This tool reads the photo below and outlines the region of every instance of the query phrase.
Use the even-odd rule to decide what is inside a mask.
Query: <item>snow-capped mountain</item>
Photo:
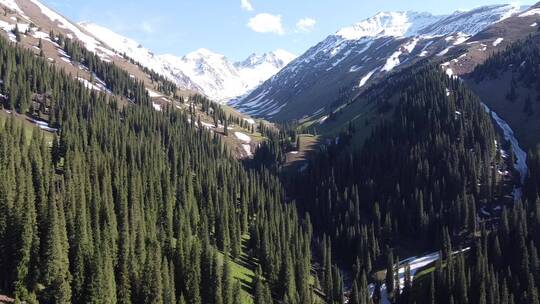
[[[107,28],[91,23],[84,22],[79,25],[97,37],[106,44],[118,52],[161,74],[175,82],[182,87],[200,92],[214,100],[222,102],[245,95],[275,74],[296,57],[283,50],[279,50],[261,55],[254,54],[242,62],[234,63],[224,56],[205,49],[200,49],[181,57],[173,55],[156,55],[135,41],[115,33]]]
[[[148,68],[168,78],[176,83],[179,87],[194,91],[198,91],[202,90],[198,85],[191,81],[191,79],[179,71],[173,75],[168,73],[162,60],[152,52],[137,42],[131,39],[118,34],[104,27],[88,22],[80,22],[78,25],[96,37],[120,54],[125,55],[130,58]]]
[[[517,14],[526,8],[514,5],[497,5],[477,8],[469,11],[458,11],[448,15],[433,15],[428,13],[406,12],[384,12],[338,31],[310,49],[246,97],[232,103],[240,110],[256,116],[279,121],[301,118],[319,114],[337,107],[351,99],[372,82],[397,69],[431,57],[443,56],[450,51],[464,44],[473,35],[493,24]]]

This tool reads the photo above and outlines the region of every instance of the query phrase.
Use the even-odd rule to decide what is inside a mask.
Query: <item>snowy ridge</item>
[[[419,34],[426,36],[434,36],[460,32],[465,33],[469,35],[473,35],[481,31],[490,25],[501,21],[518,14],[526,8],[515,4],[504,5],[484,6],[467,11],[458,11],[450,15],[443,18],[419,31]]]
[[[374,16],[358,23],[350,27],[346,27],[338,31],[335,35],[348,40],[357,40],[361,38],[370,37],[374,38],[378,37],[391,36],[395,37],[410,36],[417,34],[423,27],[441,19],[442,17],[432,15],[428,13],[404,12],[381,12]]]
[[[85,46],[88,50],[97,54],[101,56],[114,56],[114,52],[111,52],[109,49],[102,47],[100,42],[95,38],[85,33],[79,29],[76,25],[72,23],[62,16],[49,8],[40,2],[36,0],[28,0],[37,6],[45,16],[47,16],[50,20],[59,24],[59,27],[66,29],[72,32]]]
[[[19,7],[15,1],[16,0],[0,0],[0,4],[2,4],[13,11],[20,13],[22,15],[24,15],[24,13]]]
[[[469,11],[457,11],[450,15],[433,15],[429,13],[409,12],[381,12],[352,26],[341,29],[335,35],[348,40],[356,40],[367,37],[376,38],[384,37],[439,36],[451,33],[463,32],[472,35],[477,33],[489,25],[503,20],[521,12],[525,8],[511,3],[510,5],[483,6]]]
[[[78,24],[87,31],[97,37],[112,49],[121,54],[125,54],[129,57],[138,62],[147,68],[154,71],[175,82],[179,86],[185,89],[197,91],[201,89],[195,84],[184,74],[180,71],[174,71],[174,72],[167,68],[167,63],[161,58],[157,56],[134,40],[127,38],[99,25],[87,22],[82,22]]]
[[[200,49],[181,57],[173,55],[156,55],[134,40],[122,36],[104,27],[86,22],[78,24],[97,37],[114,50],[131,58],[148,68],[166,77],[181,87],[201,92],[214,100],[222,102],[244,95],[278,72],[282,68],[296,57],[284,50],[279,50],[261,55],[253,54],[242,62],[234,63],[224,56],[205,49]]]
[[[382,12],[353,25],[339,30],[308,50],[247,96],[232,103],[239,110],[258,117],[286,119],[301,119],[311,114],[313,107],[318,108],[325,107],[330,100],[334,99],[345,86],[359,90],[375,79],[379,79],[386,74],[394,71],[405,64],[411,64],[420,59],[433,56],[443,56],[492,24],[520,14],[525,8],[515,5],[494,5],[481,7],[467,11],[457,11],[448,15],[433,15],[429,13],[409,12]],[[295,104],[294,109],[297,113],[288,112],[288,104]],[[306,104],[306,110],[299,107],[300,102]],[[325,79],[324,83],[319,83],[319,79]]]

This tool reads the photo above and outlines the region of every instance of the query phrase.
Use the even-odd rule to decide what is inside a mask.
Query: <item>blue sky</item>
[[[502,0],[443,0],[392,0],[152,0],[43,0],[41,1],[74,21],[90,21],[109,28],[118,33],[136,40],[156,53],[161,54],[167,53],[180,56],[200,48],[206,48],[225,55],[234,60],[242,60],[254,52],[260,53],[282,48],[298,55],[337,30],[371,16],[380,11],[397,10],[425,11],[440,14],[450,13],[458,9],[467,9],[483,5],[506,3]],[[536,3],[534,1],[523,0],[516,2],[524,5]]]

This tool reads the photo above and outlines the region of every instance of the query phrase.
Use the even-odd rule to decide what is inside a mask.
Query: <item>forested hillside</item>
[[[540,127],[540,36],[536,33],[517,43],[503,35],[465,43],[471,37],[451,34],[453,18],[443,19],[444,35],[426,36],[425,46],[404,27],[403,41],[392,36],[377,41],[378,47],[361,39],[357,46],[375,51],[384,45],[389,56],[377,56],[383,66],[358,69],[360,63],[344,49],[321,48],[323,52],[345,53],[335,65],[346,64],[340,71],[351,77],[366,75],[347,84],[355,86],[354,92],[342,89],[332,98],[314,95],[331,108],[309,109],[306,121],[286,120],[281,125],[251,119],[198,94],[187,96],[173,81],[128,57],[91,43],[67,31],[67,21],[47,17],[47,35],[40,25],[27,24],[27,31],[19,32],[19,18],[31,22],[22,12],[4,10],[4,32],[11,40],[0,38],[0,302],[39,304],[97,303],[148,304],[426,304],[540,304],[540,152],[535,148],[540,141],[536,126]],[[468,60],[466,48],[478,47],[491,40],[490,58],[469,75],[453,76],[452,68]],[[463,17],[479,15],[485,26],[518,8],[502,6],[453,14]],[[529,25],[537,10],[531,9],[521,23],[517,14],[487,31],[496,34],[508,24],[519,24],[534,32],[539,24]],[[458,23],[478,31],[469,18]],[[340,81],[329,81],[334,88],[345,85]],[[518,144],[523,142],[529,150],[528,157]],[[335,70],[315,66],[334,76]],[[479,65],[487,56],[467,66]]]
[[[352,271],[353,291],[351,298],[354,303],[366,303],[368,296],[368,281],[377,280],[376,271],[386,268],[386,286],[397,287],[391,274],[399,257],[444,248],[443,256],[452,259],[452,244],[462,248],[476,244],[476,236],[488,222],[483,220],[480,210],[498,210],[511,206],[514,201],[504,198],[511,190],[508,177],[501,174],[513,161],[506,162],[503,156],[502,144],[490,118],[475,95],[457,80],[449,78],[435,67],[419,67],[411,70],[383,86],[385,92],[396,93],[376,106],[382,111],[389,112],[388,118],[375,128],[360,150],[347,148],[354,139],[357,126],[351,126],[309,163],[309,168],[294,178],[290,188],[300,209],[310,213],[316,234],[328,236],[320,243],[322,255],[330,255],[330,245],[337,261]],[[462,298],[457,299],[455,270],[450,277],[438,277],[437,286],[447,286],[434,303],[470,303]],[[481,303],[477,288],[478,279],[459,282],[476,299],[471,303]],[[407,291],[399,303],[406,303],[427,298],[423,293],[413,294]],[[389,297],[397,301],[399,292],[388,287]],[[520,287],[508,291],[516,297],[521,291]],[[455,291],[453,302],[448,302],[448,295]],[[453,258],[464,259],[465,254]],[[509,248],[516,245],[505,243]],[[509,216],[505,210],[502,216]],[[535,272],[525,271],[525,275]]]
[[[313,296],[310,287],[310,223],[299,219],[294,206],[284,204],[284,192],[276,178],[264,171],[247,170],[229,154],[218,136],[199,127],[183,113],[169,109],[162,112],[155,111],[143,90],[131,90],[134,105],[121,107],[112,96],[86,89],[84,85],[33,54],[0,39],[0,73],[4,82],[2,90],[7,97],[3,102],[3,107],[50,119],[50,124],[59,130],[51,143],[36,129],[29,139],[16,118],[9,119],[0,130],[0,246],[0,290],[28,303],[172,303],[245,303],[249,300],[241,289],[252,292],[255,303],[270,303],[271,297],[291,303],[310,303]],[[246,249],[259,267],[253,285],[234,281],[228,260],[241,260],[243,236],[249,238]],[[218,253],[225,253],[225,264],[220,261]]]

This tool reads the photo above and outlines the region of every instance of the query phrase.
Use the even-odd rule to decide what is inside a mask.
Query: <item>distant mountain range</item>
[[[134,40],[124,37],[104,27],[92,23],[82,22],[80,26],[116,51],[165,76],[184,88],[197,91],[216,101],[225,102],[231,99],[245,95],[268,79],[295,58],[296,56],[284,50],[279,50],[261,55],[253,54],[243,61],[239,62],[232,62],[225,56],[206,49],[200,49],[181,57],[173,55],[157,55],[150,51]]]

